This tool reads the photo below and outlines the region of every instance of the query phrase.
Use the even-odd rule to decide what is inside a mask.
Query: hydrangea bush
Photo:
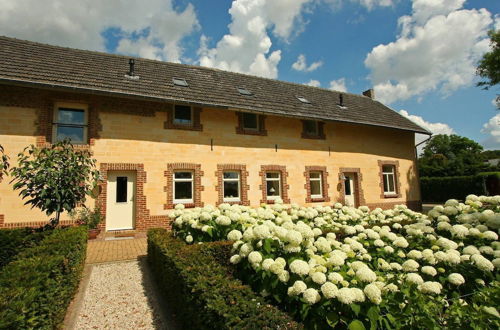
[[[185,209],[180,204],[169,216],[174,219],[174,233],[189,244],[221,240],[234,241],[231,262],[237,266],[241,278],[263,295],[272,300],[299,320],[312,327],[388,328],[450,328],[463,327],[465,320],[470,328],[499,328],[500,318],[498,311],[500,292],[500,244],[498,237],[500,226],[500,196],[492,197],[469,195],[464,203],[449,199],[443,206],[436,206],[426,215],[414,212],[402,204],[391,210],[346,207],[338,203],[332,206],[304,207],[279,203],[254,208],[235,205],[221,204],[218,208],[207,206],[203,208]]]

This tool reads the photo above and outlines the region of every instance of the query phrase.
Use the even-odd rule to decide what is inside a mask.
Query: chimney
[[[135,60],[133,59],[129,59],[130,72],[129,70],[128,75],[132,77],[136,74],[134,74],[134,70]]]
[[[374,89],[369,89],[367,90],[362,93],[363,95],[368,97],[372,99],[375,99],[375,94]]]
[[[344,106],[344,102],[343,95],[341,92],[339,95],[339,106],[343,107]]]

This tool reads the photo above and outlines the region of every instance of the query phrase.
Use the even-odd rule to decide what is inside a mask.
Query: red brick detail
[[[395,160],[397,161],[378,160],[379,170],[380,181],[379,185],[381,189],[381,193],[380,198],[384,199],[389,198],[400,198],[402,197],[401,190],[401,184],[399,172],[399,161]],[[394,194],[388,195],[384,194],[383,175],[383,166],[385,165],[390,165],[394,167],[394,175],[396,194]]]
[[[366,204],[365,200],[364,195],[362,184],[362,176],[361,172],[359,168],[339,168],[339,179],[342,175],[347,173],[354,174],[355,198],[355,206],[358,207]],[[345,186],[343,181],[339,180],[339,184],[338,186],[339,196],[338,201],[343,204],[345,204]]]
[[[326,166],[306,166],[305,169],[304,175],[306,179],[306,182],[304,186],[306,190],[307,194],[306,199],[305,199],[307,203],[318,202],[329,202],[330,198],[328,193],[329,185],[327,181],[327,177],[329,174],[327,170]],[[310,172],[321,172],[321,177],[323,197],[321,198],[311,198],[310,177]]]
[[[288,172],[286,170],[286,166],[274,165],[262,165],[259,173],[260,177],[261,175],[262,183],[259,187],[262,192],[262,198],[261,203],[274,204],[274,200],[267,200],[266,177],[266,172],[280,172],[281,182],[281,198],[284,203],[290,203],[290,200],[288,196],[289,185],[287,183]]]
[[[392,202],[387,201],[375,203],[369,203],[365,205],[372,209],[378,208],[387,209],[391,209],[395,207],[396,205],[400,205],[402,204],[407,205],[407,207],[414,211],[421,212],[422,210],[422,202],[418,200],[417,200],[412,201]]]
[[[49,220],[35,221],[23,222],[5,223],[4,220],[4,216],[0,214],[0,228],[9,228],[7,229],[16,228],[36,228],[44,226],[48,224],[49,224]],[[61,220],[59,223],[58,227],[71,226],[75,226],[76,224],[76,220]]]
[[[104,219],[99,226],[100,229],[105,230],[106,220],[105,222],[107,201],[107,191],[108,171],[136,171],[136,185],[135,208],[136,212],[135,219],[135,230],[145,230],[149,228],[156,227],[171,228],[171,220],[166,216],[151,216],[146,204],[146,197],[144,193],[144,185],[147,181],[147,176],[143,164],[125,163],[100,163],[100,172],[102,180],[100,183],[100,193],[97,199],[97,203],[101,206],[101,213]]]
[[[324,124],[326,123],[318,121],[317,123],[318,127],[318,134],[316,135],[311,135],[307,133],[305,128],[306,122],[308,120],[302,120],[303,128],[302,132],[301,137],[307,139],[324,139],[326,138],[324,132]]]
[[[217,205],[224,203],[243,205],[247,206],[251,204],[250,203],[248,196],[249,185],[247,183],[247,179],[249,174],[246,170],[246,165],[238,164],[217,164],[217,170],[215,173],[217,180],[217,184],[215,188],[218,193],[218,200]],[[240,202],[223,202],[223,171],[238,171],[240,174]]]
[[[263,136],[267,136],[267,131],[265,128],[265,122],[266,116],[264,115],[257,115],[258,118],[259,128],[258,130],[253,130],[245,129],[243,126],[243,113],[241,112],[236,112],[237,119],[237,123],[236,132],[238,134],[252,135]]]
[[[174,108],[176,107],[171,107],[171,108],[167,110],[167,119],[164,123],[164,128],[167,129],[176,129],[196,131],[202,131],[203,129],[203,125],[201,124],[200,113],[202,112],[202,108],[198,107],[192,107],[193,120],[193,124],[191,125],[183,125],[175,124],[174,121]]]
[[[180,170],[188,170],[194,172],[194,195],[193,197],[194,203],[184,204],[185,208],[201,207],[205,204],[201,200],[201,192],[205,189],[201,184],[201,177],[205,174],[201,169],[201,164],[185,163],[169,163],[167,166],[167,170],[163,173],[166,178],[166,185],[164,189],[167,194],[167,201],[165,205],[164,204],[164,209],[171,209],[175,207],[174,201],[173,190],[173,176],[175,171]]]

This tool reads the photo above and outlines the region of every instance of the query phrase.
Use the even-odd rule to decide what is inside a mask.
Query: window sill
[[[395,198],[400,198],[401,196],[400,194],[392,193],[390,194],[383,194],[383,198],[388,198],[386,199]]]
[[[178,124],[167,122],[164,123],[164,128],[167,129],[176,129],[180,130],[197,131],[202,131],[202,125],[197,126],[193,125]]]
[[[309,197],[308,200],[308,202],[312,203],[319,202],[325,202],[326,200],[326,198],[322,197]]]
[[[74,149],[79,150],[90,150],[91,146],[90,144],[73,144]],[[43,148],[47,148],[51,147],[54,143],[48,142],[44,142],[46,143],[41,143],[37,144],[37,147]]]
[[[236,133],[239,134],[246,135],[263,136],[267,136],[267,131],[265,130],[257,130],[245,129],[241,129],[237,128]]]
[[[195,203],[193,202],[176,202],[174,201],[173,205],[175,209],[175,206],[180,204],[184,205],[185,208],[193,208],[195,207]]]

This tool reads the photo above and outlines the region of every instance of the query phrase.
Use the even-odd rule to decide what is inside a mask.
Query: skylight
[[[172,80],[174,84],[175,85],[184,87],[188,87],[189,86],[187,82],[184,78],[173,78]]]
[[[297,99],[303,103],[310,104],[311,102],[309,100],[302,96],[297,96]]]
[[[248,90],[247,89],[242,87],[238,87],[238,92],[242,95],[251,96],[254,94]]]

